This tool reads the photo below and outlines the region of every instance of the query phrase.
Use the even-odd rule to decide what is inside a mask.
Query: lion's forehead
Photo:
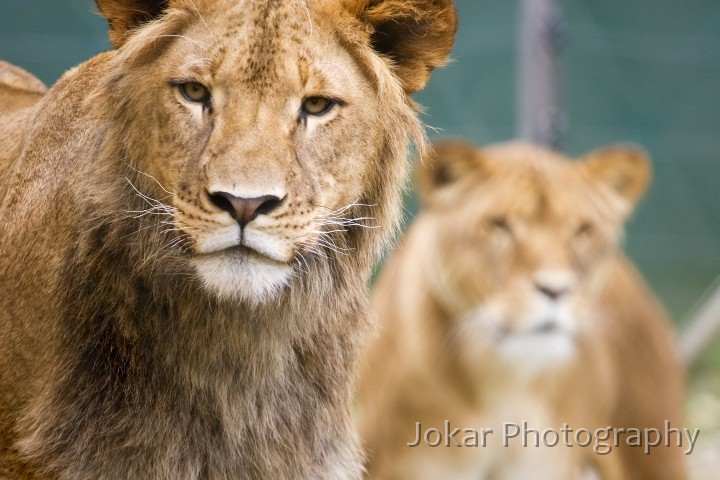
[[[243,32],[255,35],[258,40],[272,43],[276,38],[290,38],[309,34],[312,30],[313,11],[305,0],[234,0],[230,1],[211,1],[198,9],[191,7],[187,9],[196,16],[197,20],[207,28],[214,27],[213,34],[222,37],[235,37],[238,32]]]
[[[525,170],[519,171],[509,170],[500,178],[487,179],[483,184],[467,185],[467,189],[457,188],[452,210],[445,209],[440,215],[433,215],[434,220],[424,224],[426,229],[439,231],[440,247],[451,254],[445,257],[463,273],[469,268],[476,272],[477,261],[481,262],[480,277],[490,278],[499,273],[508,281],[525,279],[536,270],[545,268],[566,269],[587,268],[612,249],[622,228],[620,221],[608,215],[604,210],[602,198],[590,190],[590,185],[573,174],[566,175],[557,170],[557,178],[543,178]],[[593,229],[592,235],[584,236],[583,229]]]
[[[213,8],[210,13],[197,13],[186,32],[186,38],[197,53],[190,61],[210,69],[213,76],[229,78],[236,82],[241,82],[256,89],[274,88],[288,77],[301,77],[305,61],[311,56],[313,42],[327,42],[327,35],[319,30],[319,26],[311,11],[303,1],[253,1],[249,2],[221,2],[226,8]]]
[[[463,200],[469,212],[464,215],[470,214],[479,221],[484,219],[502,217],[540,226],[552,226],[557,227],[575,222],[579,219],[602,221],[602,198],[595,194],[591,185],[572,175],[562,175],[555,178],[542,178],[532,174],[526,175],[506,175],[479,186],[472,187],[471,201]]]

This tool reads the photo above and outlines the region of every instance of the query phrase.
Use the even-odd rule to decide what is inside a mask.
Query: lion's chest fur
[[[69,252],[60,268],[80,270],[74,281],[58,286],[56,311],[45,311],[56,316],[57,325],[47,332],[63,340],[43,342],[51,350],[38,359],[53,366],[30,365],[32,375],[45,375],[42,391],[36,391],[18,426],[20,449],[30,458],[42,458],[45,465],[62,478],[155,478],[162,479],[294,477],[326,476],[329,471],[351,472],[354,459],[351,444],[331,440],[344,435],[342,425],[326,425],[320,430],[321,419],[341,417],[347,401],[346,393],[332,385],[349,377],[346,367],[329,365],[324,360],[348,340],[330,325],[323,326],[333,339],[319,339],[321,332],[300,332],[299,326],[304,320],[287,305],[264,310],[250,310],[217,303],[192,286],[169,280],[165,288],[150,284],[142,275],[127,271],[123,252],[110,250],[95,258],[82,258],[82,252]],[[339,311],[337,316],[348,322],[347,312]],[[106,247],[113,240],[104,237]]]

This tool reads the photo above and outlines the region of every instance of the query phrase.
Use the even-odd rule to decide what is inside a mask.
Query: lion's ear
[[[147,22],[160,17],[165,10],[169,7],[169,0],[96,0],[97,7],[102,16],[108,21],[110,30],[109,33],[110,41],[115,48],[119,48],[124,44],[132,30]]]
[[[426,201],[436,192],[452,185],[460,179],[481,170],[481,151],[469,143],[459,140],[444,140],[433,144],[427,157],[417,163],[415,183],[421,198]]]
[[[633,207],[646,191],[652,176],[650,160],[646,152],[639,147],[628,145],[615,145],[591,151],[582,161],[581,166],[587,172],[591,180],[597,181],[609,188],[627,202],[629,207]]]
[[[346,4],[360,19],[371,27],[373,31],[371,38],[373,48],[393,61],[395,73],[400,80],[406,92],[412,93],[422,89],[426,84],[433,69],[444,64],[452,48],[457,27],[456,9],[452,0],[345,0]]]

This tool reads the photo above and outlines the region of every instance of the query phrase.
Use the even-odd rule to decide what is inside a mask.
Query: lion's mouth
[[[227,248],[220,252],[230,255],[242,257],[251,256],[255,256],[268,257],[257,250],[252,248],[245,245],[239,245]]]
[[[549,317],[536,325],[529,329],[528,333],[535,335],[545,335],[559,333],[563,333],[561,330],[561,326],[558,320],[553,317]]]
[[[228,227],[192,237],[193,251],[195,258],[202,259],[211,257],[239,263],[243,261],[259,261],[263,263],[286,265],[292,261],[292,255],[294,251],[294,246],[290,240],[275,234],[248,227],[238,234],[238,230]]]
[[[280,259],[276,258],[259,250],[244,244],[240,244],[211,252],[199,253],[197,256],[201,258],[216,257],[222,257],[228,260],[239,261],[246,261],[255,260],[270,263],[284,264],[288,263]]]

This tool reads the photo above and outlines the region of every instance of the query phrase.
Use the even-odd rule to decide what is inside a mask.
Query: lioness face
[[[460,330],[474,340],[498,348],[499,357],[539,367],[566,358],[573,352],[575,341],[583,332],[591,312],[586,302],[598,296],[606,271],[605,262],[617,249],[624,220],[648,180],[647,163],[642,153],[628,148],[617,148],[592,155],[588,160],[574,163],[552,152],[528,145],[512,143],[478,150],[450,145],[438,146],[438,164],[432,174],[441,181],[435,183],[424,218],[433,226],[426,229],[435,232],[433,252],[440,257],[435,268],[440,271],[438,280],[458,314]]]
[[[143,136],[155,137],[132,156],[143,160],[136,168],[158,182],[156,199],[168,205],[172,215],[169,226],[177,230],[203,283],[221,296],[260,301],[287,284],[295,268],[302,269],[308,257],[336,247],[330,234],[344,229],[349,224],[372,226],[372,219],[354,219],[351,207],[366,199],[370,172],[377,170],[387,118],[398,117],[382,101],[354,54],[343,45],[331,19],[319,14],[300,1],[282,2],[217,2],[225,8],[214,8],[206,1],[201,14],[191,12],[162,19],[140,39],[131,38],[126,50],[139,57],[152,57],[133,70],[133,90],[127,92],[130,103],[162,130],[144,131],[142,120],[130,127],[139,145]]]

